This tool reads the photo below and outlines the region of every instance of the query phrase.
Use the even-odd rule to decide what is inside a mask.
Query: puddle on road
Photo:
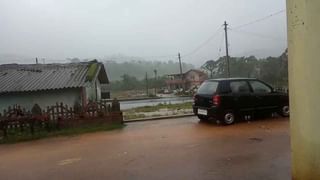
[[[260,138],[252,137],[254,138],[249,138],[249,140],[257,142],[262,142],[263,140],[264,139]]]
[[[61,166],[71,164],[77,162],[81,160],[81,158],[73,158],[69,159],[66,159],[58,162],[58,163],[56,164]]]

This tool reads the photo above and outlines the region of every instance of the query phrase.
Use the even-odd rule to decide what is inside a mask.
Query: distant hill
[[[122,75],[127,74],[136,77],[137,79],[141,79],[145,78],[145,73],[147,72],[149,77],[154,77],[154,71],[156,68],[158,76],[162,76],[166,74],[175,73],[180,73],[179,66],[178,62],[169,61],[165,62],[161,61],[147,61],[140,57],[128,56],[119,54],[113,55],[102,57],[95,57],[83,59],[75,57],[62,60],[45,59],[45,63],[58,63],[73,62],[90,61],[96,59],[104,63],[107,70],[108,75],[111,81],[120,80]],[[26,64],[35,63],[35,58],[31,58],[26,56],[21,55],[9,54],[0,54],[0,64],[17,63],[22,64]],[[184,73],[190,69],[194,68],[194,65],[190,64],[183,63],[182,66]],[[44,58],[38,58],[40,64],[44,62]]]
[[[133,60],[122,62],[111,60],[106,60],[102,62],[105,64],[110,81],[113,81],[120,80],[123,74],[127,74],[131,76],[135,76],[137,79],[141,79],[145,78],[145,75],[147,71],[149,77],[154,77],[154,70],[158,70],[157,71],[158,76],[162,76],[166,74],[176,73],[180,73],[179,67],[179,63],[177,62],[170,61],[166,62],[158,61]],[[184,73],[190,69],[194,68],[194,65],[190,64],[182,63],[182,67]]]
[[[0,54],[0,64],[17,63],[34,63],[36,59],[32,58],[26,56],[13,54]]]

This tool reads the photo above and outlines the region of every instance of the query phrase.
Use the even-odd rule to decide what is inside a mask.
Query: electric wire
[[[277,15],[284,13],[286,10],[284,9],[282,10],[281,10],[277,12],[271,14],[267,16],[257,19],[247,23],[244,23],[244,24],[233,27],[232,29],[237,29],[247,26],[257,23],[261,22],[262,21],[266,20]]]
[[[182,56],[182,57],[186,57],[194,54],[197,52],[209,43],[218,35],[221,33],[221,27],[219,27],[211,37],[210,37],[198,46],[192,51],[191,51],[188,53]]]
[[[262,38],[266,39],[270,39],[278,41],[282,41],[285,42],[286,40],[285,38],[270,36],[266,35],[253,32],[243,31],[245,30],[233,29],[229,29],[231,32],[240,33],[247,35],[249,35]]]

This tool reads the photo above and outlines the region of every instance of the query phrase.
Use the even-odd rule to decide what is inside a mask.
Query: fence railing
[[[19,105],[10,106],[1,113],[0,114],[0,138],[2,131],[2,136],[7,137],[8,135],[8,131],[17,131],[22,132],[29,128],[31,134],[34,134],[36,128],[45,129],[49,131],[53,129],[59,129],[70,125],[75,126],[78,124],[94,122],[98,120],[105,122],[112,121],[122,122],[123,118],[119,102],[115,99],[110,103],[105,102],[107,101],[91,102],[87,103],[83,108],[80,104],[75,104],[74,107],[69,107],[61,102],[48,107],[42,110],[39,105],[35,104],[31,110],[27,110]]]

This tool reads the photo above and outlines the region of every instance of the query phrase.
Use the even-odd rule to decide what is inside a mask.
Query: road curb
[[[120,102],[126,101],[128,102],[132,101],[147,100],[153,100],[164,99],[169,98],[167,99],[173,98],[171,99],[176,98],[185,98],[190,97],[191,100],[192,98],[192,96],[172,96],[168,97],[149,97],[137,98],[121,99],[116,99]],[[112,102],[113,99],[107,99],[104,101],[108,102]]]
[[[122,122],[126,123],[137,122],[152,121],[161,120],[167,119],[180,118],[185,117],[196,116],[193,114],[185,114],[183,115],[166,116],[154,117],[146,118],[142,118],[129,120],[125,120]]]

